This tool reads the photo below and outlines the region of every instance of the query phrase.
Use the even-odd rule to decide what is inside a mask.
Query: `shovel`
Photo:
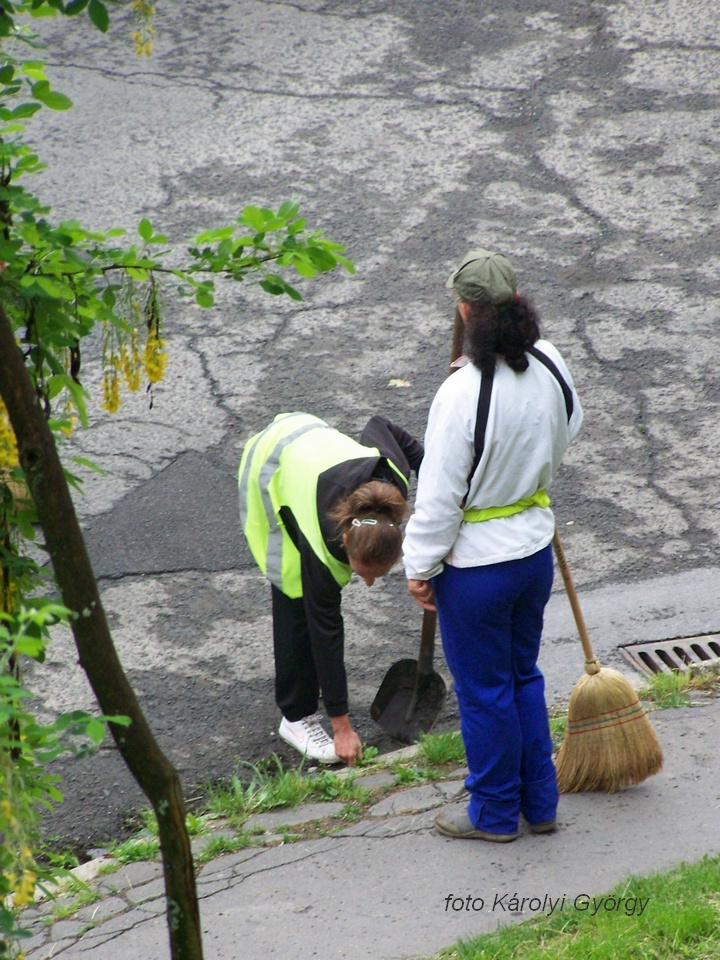
[[[371,716],[387,734],[401,742],[410,744],[416,742],[420,733],[430,730],[436,719],[446,696],[446,686],[442,677],[433,670],[434,647],[437,616],[435,611],[424,610],[420,647],[418,660],[406,659],[395,662],[386,673],[370,709]],[[456,307],[451,352],[451,364],[460,356],[463,343],[464,327],[460,313]],[[451,365],[450,372],[455,372]]]
[[[417,659],[403,659],[392,664],[382,682],[370,709],[371,716],[385,732],[398,741],[409,744],[416,742],[420,734],[431,730],[446,696],[446,686],[442,677],[433,670],[433,663],[437,615],[435,611],[424,610],[419,654]]]

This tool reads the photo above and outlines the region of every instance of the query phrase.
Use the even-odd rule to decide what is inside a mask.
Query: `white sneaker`
[[[335,753],[333,740],[320,724],[320,714],[314,714],[297,721],[292,722],[283,717],[279,728],[279,734],[281,738],[309,759],[326,764],[335,764],[341,762]]]

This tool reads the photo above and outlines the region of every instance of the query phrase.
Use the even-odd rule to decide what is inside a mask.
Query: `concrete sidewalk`
[[[460,778],[394,791],[376,802],[361,821],[348,826],[336,818],[342,805],[323,803],[257,816],[254,825],[267,831],[256,846],[210,862],[198,871],[206,960],[274,960],[281,955],[303,960],[319,957],[352,960],[386,960],[431,955],[456,940],[566,905],[580,911],[589,897],[601,895],[630,874],[645,874],[720,852],[720,755],[716,748],[720,732],[720,702],[712,699],[703,705],[655,713],[652,718],[666,754],[665,771],[640,786],[615,795],[585,794],[562,797],[557,834],[537,837],[523,831],[515,843],[504,845],[446,839],[435,832],[432,824],[439,807],[458,801],[464,787]],[[69,918],[45,927],[42,920],[69,900],[40,905],[26,960],[101,958],[105,960],[165,960],[169,954],[161,864],[137,862],[89,883],[102,897]],[[282,844],[282,831],[315,819],[331,832],[322,838]],[[382,774],[368,774],[367,781],[383,794]]]
[[[639,786],[614,795],[584,794],[561,797],[558,833],[537,837],[523,831],[516,842],[505,845],[447,839],[435,832],[432,824],[440,806],[462,802],[463,770],[432,784],[398,789],[388,771],[362,771],[364,785],[373,791],[373,803],[359,822],[349,823],[338,816],[343,805],[323,803],[261,815],[250,825],[264,831],[254,846],[214,860],[198,870],[206,960],[264,960],[288,955],[298,960],[322,957],[332,960],[387,960],[430,955],[459,939],[566,905],[581,910],[587,896],[600,896],[630,874],[646,874],[720,852],[720,701],[699,695],[692,707],[654,712],[652,718],[665,752],[664,771]],[[66,919],[47,920],[72,898],[38,905],[26,960],[97,958],[104,960],[165,960],[169,954],[161,864],[136,863],[89,882],[101,897]],[[718,573],[702,569],[629,586],[588,591],[580,598],[601,662],[627,670],[616,644],[712,632],[717,614]],[[582,667],[566,597],[556,593],[549,604],[543,653],[549,701],[568,694]],[[295,824],[319,821],[313,839],[283,842]],[[81,868],[92,874],[99,862]]]

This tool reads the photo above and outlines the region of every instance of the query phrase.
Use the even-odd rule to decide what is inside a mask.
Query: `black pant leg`
[[[313,658],[309,633],[302,598],[290,599],[271,584],[273,621],[276,702],[284,717],[290,721],[296,721],[317,711],[319,695],[319,685]]]

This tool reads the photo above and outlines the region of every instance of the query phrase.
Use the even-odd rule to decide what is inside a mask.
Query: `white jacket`
[[[474,457],[474,432],[481,378],[479,370],[470,362],[452,375],[439,388],[429,412],[424,459],[420,470],[414,513],[408,523],[404,544],[404,562],[407,579],[427,580],[440,573],[444,562],[458,567],[471,567],[524,558],[546,547],[552,540],[555,524],[552,509],[534,506],[512,516],[477,522],[464,522],[462,509],[497,507],[511,504],[549,487],[565,451],[580,429],[584,415],[570,374],[559,352],[547,341],[539,340],[535,346],[553,361],[573,393],[573,411],[569,424],[563,394],[556,377],[538,360],[529,355],[529,369],[522,373],[513,372],[500,357],[496,366],[482,458],[475,471],[468,491],[467,479]]]

